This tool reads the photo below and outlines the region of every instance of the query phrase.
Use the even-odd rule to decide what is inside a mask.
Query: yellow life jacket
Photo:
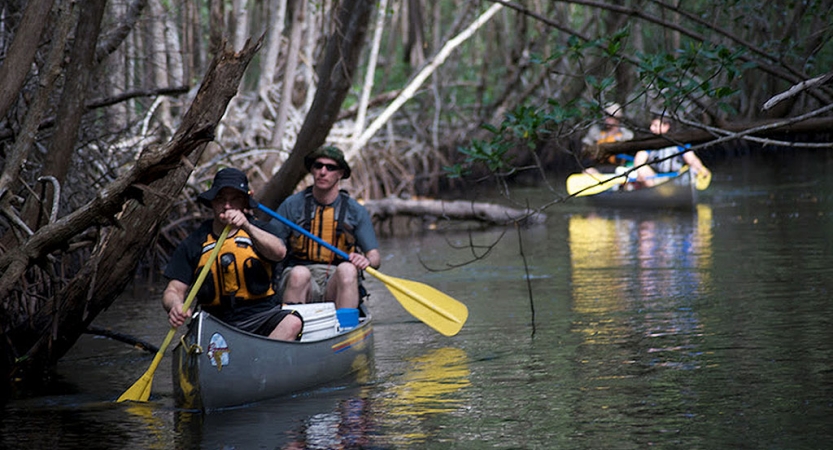
[[[223,244],[217,258],[206,279],[197,294],[197,299],[201,305],[210,307],[224,304],[233,306],[238,301],[262,300],[275,294],[272,284],[273,264],[269,261],[261,258],[255,251],[251,237],[241,229],[232,237],[227,238]],[[211,252],[216,245],[216,238],[209,232],[206,240],[202,246],[202,251],[199,263],[195,273],[195,278],[206,263]]]
[[[340,200],[337,207],[319,205],[312,195],[311,187],[306,189],[305,197],[304,217],[298,225],[328,243],[348,254],[355,250],[355,240],[351,227],[344,222],[347,208],[348,198],[346,191],[339,191]],[[303,235],[293,233],[290,237],[290,245],[291,259],[298,263],[331,263],[344,261],[340,257],[315,241]]]

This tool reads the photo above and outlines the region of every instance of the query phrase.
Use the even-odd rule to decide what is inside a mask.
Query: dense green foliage
[[[628,2],[625,6],[578,1],[572,9],[571,28],[563,26],[557,15],[521,9],[529,18],[548,25],[548,52],[530,53],[530,71],[549,71],[558,75],[561,85],[548,90],[540,89],[523,99],[494,122],[481,126],[486,135],[458,148],[463,159],[446,170],[452,176],[464,176],[479,166],[498,175],[510,174],[520,167],[513,166],[514,156],[529,149],[541,148],[546,141],[568,142],[605,117],[604,107],[614,102],[621,104],[626,112],[624,121],[633,130],[645,132],[651,115],[662,114],[673,117],[691,129],[714,127],[737,121],[782,118],[787,122],[799,115],[821,116],[827,112],[822,108],[833,93],[828,87],[816,87],[802,95],[790,97],[776,108],[764,112],[763,103],[794,85],[818,75],[820,58],[830,57],[833,28],[816,15],[824,11],[829,18],[831,6],[823,2],[787,5],[785,9],[776,9],[763,2],[734,2],[686,4],[677,9],[658,1]],[[791,26],[784,28],[779,38],[772,24],[791,20]],[[578,159],[580,149],[570,148]]]

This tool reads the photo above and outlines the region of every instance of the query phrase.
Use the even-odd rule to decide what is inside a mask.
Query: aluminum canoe
[[[373,354],[373,331],[371,318],[365,308],[359,326],[319,340],[291,342],[273,340],[236,329],[224,323],[205,312],[198,312],[191,321],[187,331],[173,351],[172,366],[175,403],[179,408],[209,410],[238,406],[299,392],[350,377],[359,377],[370,373]]]
[[[585,197],[594,205],[633,208],[668,209],[693,209],[697,202],[697,192],[691,170],[687,170],[677,176],[669,176],[662,174],[658,179],[664,181],[652,187],[644,187],[637,183],[629,182],[598,194]]]

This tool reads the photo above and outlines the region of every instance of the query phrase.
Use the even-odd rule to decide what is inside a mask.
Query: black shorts
[[[256,313],[246,318],[229,324],[244,331],[263,336],[268,336],[278,325],[286,317],[292,313],[303,320],[299,314],[294,311],[281,309],[281,306],[276,306],[271,309],[262,312]]]

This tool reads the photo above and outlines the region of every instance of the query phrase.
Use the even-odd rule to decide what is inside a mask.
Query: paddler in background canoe
[[[618,103],[612,103],[605,107],[605,113],[604,126],[602,127],[597,124],[592,125],[582,140],[584,157],[582,161],[583,169],[584,173],[595,175],[601,173],[595,165],[599,164],[611,166],[611,170],[614,166],[620,165],[616,155],[610,155],[605,158],[599,159],[599,144],[628,141],[634,137],[634,133],[620,124],[624,114],[623,108]]]
[[[286,247],[271,223],[256,219],[246,211],[257,207],[251,193],[246,175],[238,169],[226,168],[216,173],[211,189],[198,195],[198,201],[212,209],[214,218],[204,222],[178,245],[163,274],[170,280],[163,294],[162,301],[172,327],[181,326],[192,314],[191,310],[183,311],[183,304],[191,285],[197,277],[223,228],[230,224],[231,229],[204,283],[198,288],[197,299],[202,309],[228,324],[245,331],[279,340],[295,340],[300,338],[303,322],[297,313],[281,309],[281,303],[272,285],[272,278],[276,264],[286,256]]]
[[[650,187],[665,180],[657,177],[657,173],[663,173],[678,172],[684,165],[688,165],[698,179],[711,178],[711,172],[704,165],[698,156],[692,150],[679,154],[686,148],[678,145],[673,145],[657,150],[642,150],[636,153],[633,163],[637,170],[637,181],[648,187]],[[651,132],[656,135],[662,135],[670,133],[675,123],[669,116],[658,115],[652,121],[650,127]],[[658,161],[669,157],[671,157],[662,161]]]

